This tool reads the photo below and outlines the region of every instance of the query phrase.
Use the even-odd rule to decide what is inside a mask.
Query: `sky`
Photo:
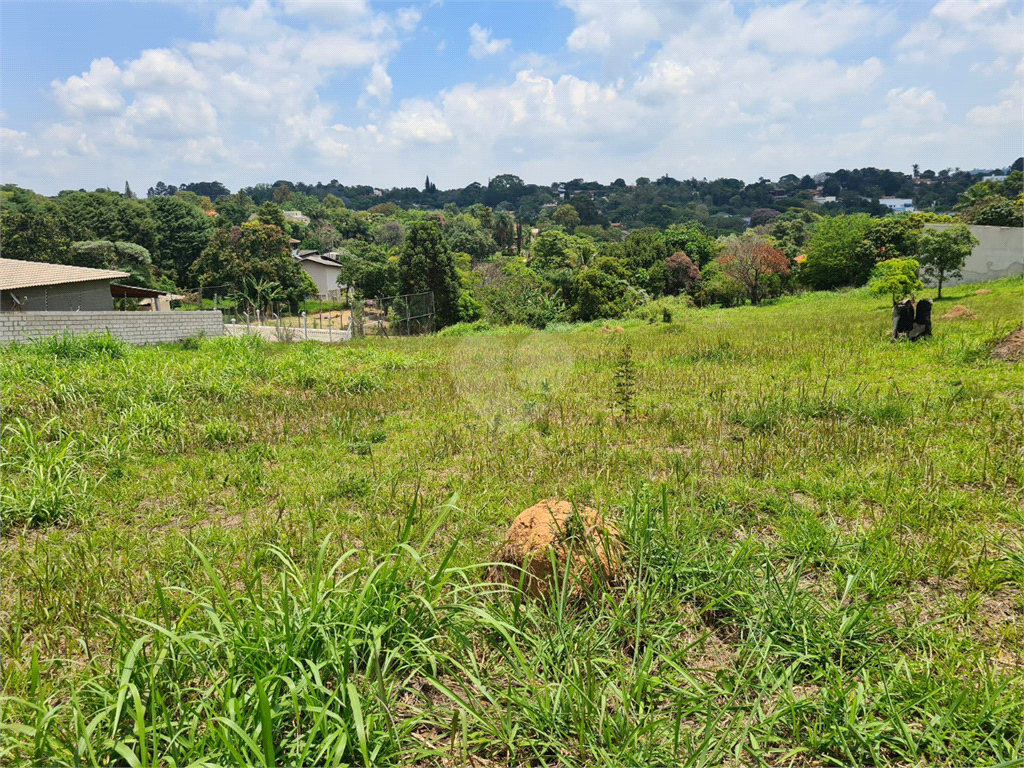
[[[510,172],[538,185],[578,178],[605,183],[642,176],[766,178],[867,166],[898,170],[1005,167],[1022,154],[1024,123],[1024,5],[1018,0],[946,0],[906,3],[784,1],[767,3],[568,0],[561,2],[342,2],[318,0],[55,2],[1,0],[0,5],[0,180],[52,195],[63,189],[108,187],[143,192],[157,182],[220,181],[233,190],[259,182],[294,181],[422,187],[426,176],[443,190]]]

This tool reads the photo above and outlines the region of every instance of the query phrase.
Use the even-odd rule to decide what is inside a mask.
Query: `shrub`
[[[870,294],[879,296],[890,295],[894,304],[905,298],[912,298],[917,290],[923,289],[923,284],[918,277],[920,263],[913,259],[891,259],[879,263],[871,278],[870,285]]]

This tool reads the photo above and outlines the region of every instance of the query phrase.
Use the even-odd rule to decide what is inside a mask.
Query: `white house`
[[[812,198],[814,202],[820,204],[832,203],[837,202],[837,196],[816,196]]]
[[[985,176],[982,180],[985,182],[997,182],[1001,183],[1006,181],[1007,175],[995,174]]]
[[[337,295],[341,289],[337,281],[342,269],[341,264],[314,251],[298,251],[293,257],[299,265],[310,277],[317,286],[318,298],[325,300]]]
[[[283,210],[282,214],[285,219],[290,222],[302,223],[308,225],[310,222],[310,218],[299,211],[287,210]]]
[[[908,198],[883,197],[878,200],[879,204],[884,205],[894,212],[912,212],[915,210],[913,200]]]

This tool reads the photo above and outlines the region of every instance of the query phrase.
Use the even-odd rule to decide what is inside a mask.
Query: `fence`
[[[259,310],[238,303],[232,286],[203,287],[184,298],[182,304],[188,307],[215,307],[223,313],[226,334],[241,335],[247,332],[256,334],[273,341],[315,340],[328,342],[347,341],[355,337],[376,336],[407,336],[434,333],[436,328],[434,293],[427,292],[366,300],[351,300],[343,293],[338,293],[340,301],[307,300],[295,311],[285,302],[270,301],[265,309]]]
[[[407,336],[433,333],[436,329],[434,296],[432,291],[420,293],[353,302],[351,327],[354,336]]]

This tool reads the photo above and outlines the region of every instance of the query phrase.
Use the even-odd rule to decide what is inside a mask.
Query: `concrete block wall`
[[[208,311],[124,312],[111,311],[73,312],[0,312],[0,343],[30,340],[68,333],[75,335],[110,332],[113,336],[133,344],[141,344],[176,341],[201,334],[212,337],[225,335],[221,311]]]
[[[969,229],[979,242],[966,262],[960,279],[953,279],[946,282],[946,286],[988,281],[1005,277],[1024,274],[1024,229],[1017,227],[1002,227],[975,225],[969,225]],[[927,229],[946,230],[951,225],[933,224],[925,224]]]

